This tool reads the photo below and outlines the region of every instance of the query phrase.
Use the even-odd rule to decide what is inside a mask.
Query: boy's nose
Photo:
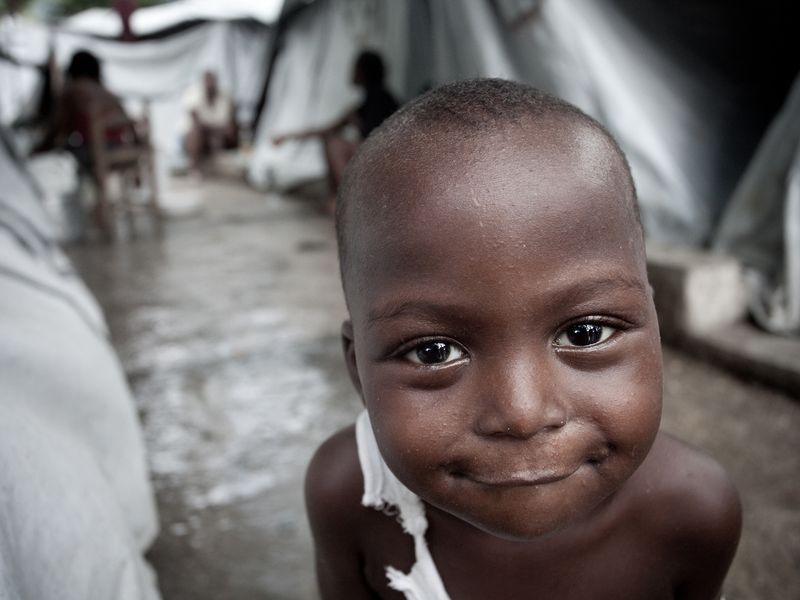
[[[484,436],[510,437],[523,439],[531,437],[542,431],[557,429],[565,425],[567,417],[567,410],[557,391],[558,387],[551,369],[537,364],[531,359],[509,362],[491,369],[484,373],[483,381],[480,387],[482,393],[475,428],[477,433]]]

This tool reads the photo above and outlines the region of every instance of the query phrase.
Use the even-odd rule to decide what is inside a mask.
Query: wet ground
[[[114,343],[127,372],[140,409],[163,528],[148,558],[157,569],[164,600],[312,600],[316,598],[309,533],[304,517],[301,486],[305,464],[318,443],[331,432],[352,421],[359,408],[342,363],[338,328],[346,312],[339,285],[332,223],[311,199],[260,194],[232,182],[205,182],[180,192],[202,201],[200,213],[169,221],[160,240],[151,236],[119,244],[75,247],[70,254],[106,311]],[[764,387],[758,387],[667,348],[665,355],[665,428],[712,454],[728,468],[741,491],[746,512],[743,538],[725,589],[728,600],[786,600],[800,597],[800,401]]]

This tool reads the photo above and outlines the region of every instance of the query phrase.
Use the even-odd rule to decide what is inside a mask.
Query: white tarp
[[[358,104],[359,94],[351,82],[353,62],[361,49],[368,47],[377,49],[390,59],[387,72],[388,87],[401,98],[406,97],[407,76],[406,59],[413,32],[409,30],[409,12],[405,1],[368,3],[371,9],[365,11],[362,3],[320,1],[309,7],[293,21],[284,39],[281,52],[275,64],[264,113],[255,136],[253,154],[249,167],[249,179],[257,186],[284,189],[303,181],[323,177],[325,169],[321,145],[315,140],[300,142],[290,141],[280,146],[273,145],[272,140],[276,135],[327,125]]]
[[[165,38],[133,43],[126,43],[63,33],[56,35],[56,56],[59,64],[67,64],[74,52],[83,48],[97,55],[102,61],[104,82],[110,90],[131,105],[135,105],[137,100],[148,100],[150,105],[152,132],[157,152],[171,166],[182,157],[182,139],[186,132],[188,115],[183,100],[192,87],[200,84],[205,70],[217,73],[220,89],[233,99],[240,124],[250,125],[266,76],[266,63],[271,36],[270,29],[260,24],[236,22],[208,22]]]
[[[319,141],[289,142],[276,148],[271,141],[277,135],[327,124],[358,103],[358,92],[350,83],[353,59],[365,46],[379,50],[387,61],[389,87],[402,102],[431,86],[463,77],[498,76],[522,80],[566,98],[607,125],[628,155],[638,188],[643,220],[650,239],[701,247],[711,238],[731,187],[736,174],[722,170],[730,137],[730,123],[736,123],[735,98],[715,74],[673,59],[675,55],[638,29],[610,0],[518,0],[454,2],[446,0],[317,0],[291,21],[275,64],[265,110],[256,135],[247,175],[255,185],[281,189],[324,176],[325,166]],[[154,128],[161,164],[174,163],[179,156],[184,114],[178,90],[198,81],[204,68],[218,71],[222,84],[242,107],[241,117],[246,121],[253,112],[264,78],[272,30],[263,26],[219,21],[156,40],[130,45],[60,32],[53,38],[62,65],[73,50],[86,46],[105,59],[107,81],[112,90],[127,98],[157,95],[153,103]],[[0,84],[16,78],[17,85],[0,88],[0,119],[19,111],[20,99],[35,95],[36,75],[24,67],[4,66],[0,60]],[[23,54],[46,57],[46,36],[18,23]],[[9,27],[4,24],[0,31],[7,40]]]
[[[283,0],[177,0],[169,3],[137,9],[130,18],[131,31],[137,36],[147,36],[188,22],[199,21],[255,20],[265,25],[271,25],[277,20],[283,6]],[[118,13],[113,9],[93,8],[77,14],[65,20],[63,28],[74,33],[111,38],[118,38],[122,32],[122,25]]]
[[[169,191],[165,185],[168,167],[182,165],[184,158],[182,142],[188,128],[188,113],[184,100],[193,87],[201,84],[204,71],[210,70],[217,74],[221,90],[232,98],[240,125],[247,127],[251,124],[264,84],[272,30],[263,24],[250,21],[216,21],[199,24],[166,37],[131,43],[117,41],[55,29],[22,19],[7,17],[0,22],[0,41],[14,59],[24,64],[44,64],[52,47],[59,68],[63,70],[75,52],[82,49],[92,52],[101,60],[103,80],[108,89],[121,98],[134,116],[139,116],[143,100],[148,100],[151,123],[151,134],[165,205],[169,208]],[[41,85],[41,77],[33,67],[21,67],[0,59],[0,123],[7,124],[31,112]]]
[[[155,600],[159,597],[152,573],[142,556],[157,532],[157,518],[145,463],[144,449],[133,399],[108,339],[100,310],[52,238],[43,207],[33,185],[9,150],[7,138],[0,130],[0,282],[0,380],[4,391],[0,409],[0,597],[4,600]]]
[[[714,248],[738,258],[748,270],[746,280],[751,290],[751,310],[758,323],[771,332],[800,335],[800,76],[798,76],[782,109],[771,125],[729,202],[714,239]]]
[[[0,124],[9,124],[17,120],[31,115],[35,109],[35,104],[43,86],[43,79],[36,65],[45,65],[48,57],[50,34],[48,27],[42,23],[19,17],[5,16],[0,18],[0,51],[7,59],[0,58]]]
[[[324,174],[322,151],[317,141],[291,142],[275,148],[271,140],[275,135],[327,124],[358,102],[358,92],[350,83],[353,58],[366,46],[380,50],[388,62],[389,86],[400,100],[408,100],[424,88],[463,77],[498,76],[523,80],[568,99],[605,124],[619,140],[632,165],[648,235],[655,240],[700,245],[708,239],[724,202],[712,173],[722,147],[714,119],[727,111],[727,96],[706,73],[698,75],[673,63],[667,54],[618,13],[612,0],[546,0],[540,3],[506,0],[500,13],[486,0],[453,3],[447,0],[317,0],[290,23],[277,60],[249,167],[249,179],[258,186],[283,188]],[[264,80],[271,30],[262,25],[245,26],[237,22],[217,21],[158,40],[127,44],[63,32],[54,33],[57,58],[63,66],[73,51],[85,46],[103,59],[108,88],[125,98],[153,97],[153,122],[161,164],[174,164],[181,155],[182,123],[186,118],[180,100],[186,87],[199,80],[203,69],[217,70],[223,87],[242,108],[240,115],[245,122],[251,117]],[[133,15],[162,15],[156,8],[180,13],[189,3],[180,2],[138,11]],[[512,25],[502,20],[500,14],[519,15],[533,15]],[[237,14],[234,2],[231,9],[213,9],[229,16]]]

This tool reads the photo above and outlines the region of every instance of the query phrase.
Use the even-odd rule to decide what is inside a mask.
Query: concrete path
[[[341,361],[339,326],[346,312],[339,285],[332,223],[308,200],[260,194],[231,182],[207,182],[182,192],[202,199],[202,213],[168,223],[162,239],[145,238],[111,246],[95,245],[74,248],[70,254],[107,313],[112,335],[139,403],[161,515],[162,532],[149,556],[158,573],[164,600],[312,600],[316,597],[309,535],[304,515],[301,489],[304,467],[318,442],[353,419],[359,408]],[[746,512],[743,539],[726,587],[727,600],[786,600],[800,596],[800,403],[787,395],[753,385],[669,349],[665,353],[665,428],[712,454],[729,469],[741,490]]]

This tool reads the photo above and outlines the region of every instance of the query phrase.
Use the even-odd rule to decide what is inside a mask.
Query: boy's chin
[[[485,533],[504,540],[514,542],[528,542],[541,539],[560,532],[581,519],[577,517],[573,519],[565,519],[551,522],[495,523],[485,523],[474,520],[463,519],[469,524]]]
[[[606,498],[602,498],[596,501],[591,501],[581,506],[570,507],[564,506],[556,513],[543,511],[546,517],[534,515],[529,513],[487,516],[483,518],[479,515],[463,514],[458,511],[448,511],[454,517],[485,533],[504,540],[514,542],[530,542],[558,534],[587,521],[603,504]]]

